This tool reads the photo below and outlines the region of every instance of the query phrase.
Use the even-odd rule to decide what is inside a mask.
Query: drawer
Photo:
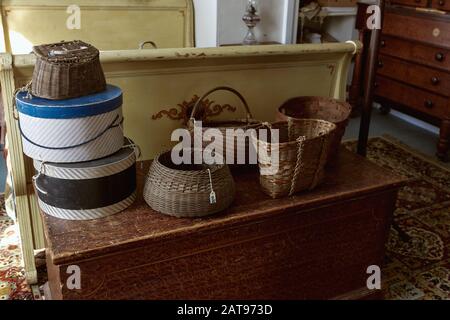
[[[377,73],[381,75],[401,81],[421,88],[426,89],[438,94],[449,96],[450,94],[450,74],[446,72],[437,70],[411,63],[395,58],[383,55],[380,55],[378,63]]]
[[[413,42],[383,35],[380,44],[380,53],[404,59],[410,61],[433,67],[450,71],[450,50],[434,47]]]
[[[375,84],[375,95],[392,101],[439,119],[445,118],[449,114],[448,109],[448,99],[444,97],[427,92],[381,76],[377,76]]]
[[[382,31],[384,35],[396,36],[404,39],[408,39],[450,49],[450,20],[447,21],[442,18],[436,18],[432,19],[430,15],[420,14],[414,14],[412,13],[408,15],[401,14],[391,11],[386,11]]]
[[[392,0],[391,3],[391,4],[395,4],[407,6],[420,7],[426,7],[427,5],[428,0]]]
[[[432,6],[433,8],[446,11],[450,11],[450,0],[432,0]]]

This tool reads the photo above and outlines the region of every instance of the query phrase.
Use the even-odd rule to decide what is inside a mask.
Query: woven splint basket
[[[252,145],[250,141],[250,137],[247,135],[246,130],[251,129],[256,129],[261,125],[261,121],[255,120],[253,117],[248,104],[244,97],[236,90],[230,87],[222,86],[210,90],[198,99],[192,110],[188,126],[192,134],[195,139],[202,139],[204,148],[209,145],[213,147],[216,151],[222,155],[228,164],[245,165],[250,164],[250,154]],[[212,94],[219,91],[224,91],[232,93],[239,98],[245,110],[246,114],[246,119],[218,120],[209,120],[203,121],[201,131],[197,126],[196,117],[202,102]],[[218,129],[224,138],[222,142],[213,141],[215,142],[204,141],[203,138],[209,129]],[[227,130],[234,130],[235,134],[231,139],[227,139]],[[233,159],[229,159],[231,155]]]
[[[208,165],[204,164],[198,165],[183,164],[179,165],[175,165],[171,158],[171,151],[160,154],[154,161],[150,168],[144,190],[144,199],[154,210],[169,215],[179,217],[200,217],[205,216],[219,212],[229,207],[234,199],[235,193],[235,185],[229,169],[226,165]]]
[[[38,97],[54,100],[59,100],[79,97],[100,92],[106,90],[106,83],[105,78],[99,58],[99,51],[93,46],[81,41],[71,41],[37,46],[33,47],[33,51],[37,58],[32,81],[32,94]]]
[[[261,132],[258,138],[255,134],[251,137],[255,147],[258,152],[258,161],[260,169],[260,183],[264,192],[273,198],[277,198],[292,195],[297,192],[314,188],[321,183],[324,177],[324,168],[330,149],[330,144],[336,127],[333,123],[321,120],[303,119],[305,120],[290,120],[286,122],[278,122],[270,125],[269,132],[266,139],[262,139]],[[279,142],[273,141],[276,129],[279,135]]]
[[[295,119],[318,119],[328,121],[333,123],[337,126],[332,139],[328,160],[329,163],[334,163],[337,157],[342,138],[344,136],[351,112],[352,108],[347,102],[339,101],[335,99],[323,97],[304,96],[293,98],[287,101],[280,107],[276,118],[281,121],[286,121],[289,117]]]

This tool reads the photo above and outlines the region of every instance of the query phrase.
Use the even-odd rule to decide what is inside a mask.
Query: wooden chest
[[[440,126],[440,137],[437,148],[437,155],[443,160],[448,160],[448,152],[450,144],[450,106],[449,102],[450,92],[450,17],[447,15],[418,12],[413,8],[401,7],[386,7],[380,45],[380,51],[375,88],[375,100],[383,105],[384,109],[387,110],[392,107],[431,123]],[[396,0],[391,2],[405,6],[426,7],[428,1],[404,0]],[[433,8],[448,9],[445,0],[436,1],[431,2]]]
[[[396,200],[397,190],[404,180],[352,153],[342,150],[338,163],[328,173],[328,180],[315,191],[277,200],[271,199],[260,190],[257,172],[239,173],[235,175],[237,197],[232,207],[222,214],[203,219],[179,219],[158,214],[145,205],[141,195],[133,206],[124,212],[107,218],[91,221],[65,221],[44,215],[47,244],[47,262],[52,299],[305,299],[360,298],[379,296],[380,290],[369,291],[366,286],[368,265],[382,265],[385,251],[384,246]],[[74,264],[81,270],[81,289],[69,289],[66,283]],[[148,164],[138,172],[138,189],[142,190],[143,181]]]

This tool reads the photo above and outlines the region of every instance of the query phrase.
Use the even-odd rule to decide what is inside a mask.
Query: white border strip
[[[119,173],[127,169],[133,165],[136,161],[136,154],[133,150],[127,157],[116,162],[112,163],[108,163],[104,165],[95,167],[80,168],[60,167],[55,166],[50,163],[45,163],[42,173],[43,174],[50,177],[67,180],[79,180],[101,178],[107,176],[111,176],[115,174]],[[33,160],[34,167],[37,172],[41,172],[41,164],[42,162],[38,160]]]
[[[45,213],[54,217],[66,220],[90,220],[97,219],[109,216],[120,212],[131,206],[136,199],[137,193],[135,190],[131,196],[120,202],[106,207],[86,210],[71,210],[63,209],[51,206],[45,203],[39,199],[39,206]]]

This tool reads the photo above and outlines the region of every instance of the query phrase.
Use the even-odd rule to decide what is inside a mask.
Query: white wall
[[[338,16],[326,17],[324,25],[324,30],[337,40],[341,42],[344,42],[348,40],[354,40],[358,39],[358,30],[355,29],[356,19],[356,15],[350,15],[348,16]],[[353,75],[354,67],[354,63],[352,63],[350,69],[348,76],[348,84],[351,84]]]
[[[241,43],[245,36],[247,29],[242,20],[242,16],[244,15],[246,6],[246,0],[227,0],[223,1],[219,1],[218,12],[218,16],[219,26],[225,26],[218,29],[218,44],[234,44]],[[281,42],[282,38],[283,24],[285,20],[283,16],[284,12],[285,0],[259,0],[259,13],[261,17],[261,21],[255,29],[255,33],[259,42],[263,42],[274,41]]]
[[[196,28],[196,47],[217,46],[231,44],[240,44],[246,35],[247,29],[242,19],[245,11],[247,0],[194,0]],[[299,0],[259,0],[259,13],[261,16],[261,21],[255,29],[255,34],[260,42],[268,42],[291,43],[296,36],[296,12]],[[212,16],[216,16],[215,20]]]
[[[217,44],[217,0],[194,0],[195,27],[195,39],[197,47],[215,47]]]
[[[340,42],[344,42],[348,40],[358,39],[358,32],[355,28],[356,20],[356,16],[351,15],[349,16],[339,16],[329,17],[325,19],[324,30]]]

